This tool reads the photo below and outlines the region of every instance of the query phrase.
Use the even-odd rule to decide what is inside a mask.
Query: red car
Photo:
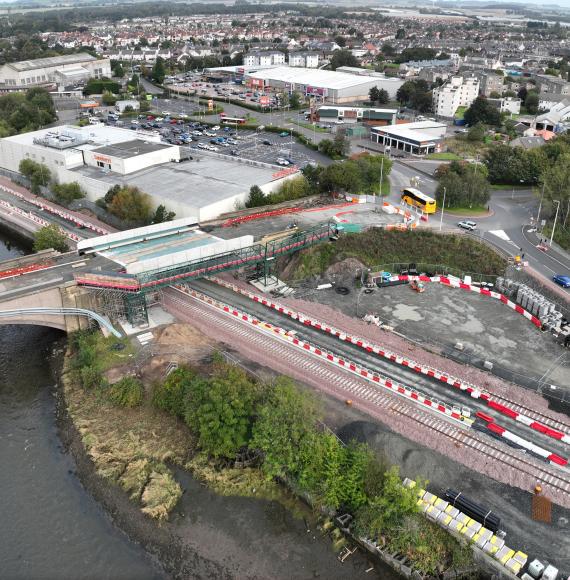
[[[177,120],[175,119],[171,119],[170,122],[170,124],[177,124]]]
[[[148,121],[152,121],[155,120],[155,117],[151,115],[148,115],[147,118]]]

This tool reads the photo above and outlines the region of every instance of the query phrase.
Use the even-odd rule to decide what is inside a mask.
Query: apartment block
[[[433,108],[436,115],[440,117],[452,118],[459,107],[469,107],[478,95],[480,86],[479,79],[472,77],[453,76],[442,86],[433,90]]]

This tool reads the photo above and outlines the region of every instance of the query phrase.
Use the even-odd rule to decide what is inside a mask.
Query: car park
[[[564,288],[570,288],[570,276],[568,275],[557,274],[553,276],[553,281]]]
[[[466,230],[471,231],[475,230],[477,226],[476,222],[471,221],[467,220],[462,220],[456,225],[459,227]]]

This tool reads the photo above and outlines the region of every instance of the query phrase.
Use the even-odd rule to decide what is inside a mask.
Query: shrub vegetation
[[[356,258],[371,268],[385,264],[396,263],[416,263],[425,262],[428,256],[431,263],[449,267],[465,273],[478,273],[486,275],[499,275],[503,273],[506,265],[505,261],[491,249],[479,242],[468,237],[457,235],[441,235],[427,230],[391,231],[375,229],[363,233],[342,235],[334,245],[323,244],[301,252],[297,269],[290,275],[294,279],[300,279],[312,275],[322,274],[330,265],[350,257]]]

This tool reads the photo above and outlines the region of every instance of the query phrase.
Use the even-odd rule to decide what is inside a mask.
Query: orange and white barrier
[[[422,374],[438,380],[464,392],[473,398],[482,400],[492,409],[549,437],[570,445],[570,434],[552,428],[493,399],[492,395],[484,391],[473,384],[434,368],[417,362],[405,356],[400,355],[362,338],[351,336],[340,330],[306,315],[300,312],[295,312],[287,307],[241,288],[231,283],[213,276],[210,280],[256,302],[290,317],[316,329],[335,336],[341,340],[351,343],[367,351],[375,354]]]
[[[91,230],[101,235],[109,234],[110,231],[81,218],[77,215],[55,205],[42,200],[39,198],[30,196],[26,196],[12,188],[0,183],[0,190],[1,190],[27,202],[47,212],[60,217],[72,223],[77,227],[83,227]],[[78,242],[81,238],[76,236]]]

